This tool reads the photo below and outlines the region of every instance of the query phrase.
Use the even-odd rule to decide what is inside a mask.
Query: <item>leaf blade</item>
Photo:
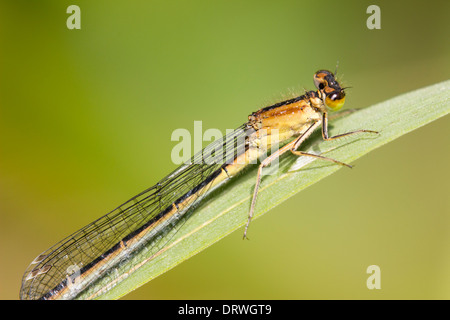
[[[320,135],[315,135],[309,143],[309,147],[313,152],[326,153],[326,156],[350,163],[365,154],[403,135],[445,115],[450,112],[450,81],[447,81],[411,92],[361,110],[333,122],[330,134],[336,134],[359,129],[367,129],[380,131],[380,135],[374,136],[365,135],[333,141],[321,141]],[[246,221],[255,180],[255,170],[249,170],[209,196],[195,210],[188,222],[189,226],[176,241],[172,243],[149,262],[144,264],[130,276],[99,297],[103,299],[117,299],[177,265],[244,225]],[[272,175],[266,175],[261,185],[255,214],[257,218],[295,194],[340,169],[340,166],[326,163],[316,160],[307,163],[303,170],[290,170],[296,161],[295,156],[287,156],[280,159],[279,170]]]

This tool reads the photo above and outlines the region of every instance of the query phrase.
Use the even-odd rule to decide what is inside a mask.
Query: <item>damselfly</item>
[[[244,234],[245,239],[253,215],[263,169],[283,154],[289,152],[299,156],[315,157],[348,167],[352,166],[330,158],[297,150],[300,146],[317,128],[322,127],[322,136],[324,140],[331,140],[361,132],[378,133],[370,130],[359,130],[333,136],[328,135],[328,110],[337,111],[343,106],[345,99],[345,92],[335,78],[334,74],[325,70],[320,70],[314,74],[314,81],[317,91],[310,91],[300,96],[264,108],[250,115],[247,122],[220,140],[215,141],[193,157],[189,162],[181,166],[155,185],[139,194],[107,214],[64,239],[41,254],[30,265],[23,276],[20,294],[21,299],[75,299],[101,277],[117,282],[116,274],[119,267],[144,250],[148,258],[146,263],[151,263],[151,257],[166,246],[168,241],[181,229],[196,205],[208,194],[234,177],[251,164],[271,150],[270,155],[264,158],[259,165],[252,200],[249,204],[249,212]],[[275,145],[284,145],[280,148],[271,149]],[[135,264],[132,269],[136,270],[141,265]],[[96,298],[95,291],[90,297]]]

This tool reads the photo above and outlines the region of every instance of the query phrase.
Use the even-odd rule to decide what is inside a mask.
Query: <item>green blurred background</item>
[[[249,113],[278,100],[287,92],[313,88],[312,74],[321,68],[334,70],[338,59],[340,80],[349,87],[346,108],[363,108],[409,91],[448,79],[450,74],[449,1],[80,1],[14,1],[0,2],[0,299],[17,299],[23,273],[30,262],[45,249],[158,181],[176,167],[170,160],[171,150],[176,143],[170,140],[172,131],[178,128],[193,129],[193,120],[203,120],[203,128],[233,128],[245,122]],[[125,297],[131,299],[383,299],[450,299],[450,229],[449,170],[450,118],[444,117],[369,154],[357,161],[354,170],[341,170],[290,199],[252,224],[251,241],[242,241],[243,230],[239,230],[211,247]],[[368,30],[366,9],[371,3],[381,6],[381,30]],[[381,267],[381,290],[368,290],[366,268],[373,263]],[[71,3],[81,7],[81,30],[68,30],[66,9]]]

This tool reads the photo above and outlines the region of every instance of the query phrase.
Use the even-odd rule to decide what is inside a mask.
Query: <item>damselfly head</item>
[[[332,111],[336,111],[342,108],[345,102],[345,93],[344,88],[341,88],[334,75],[332,72],[325,70],[320,70],[315,73],[314,78],[314,83],[317,89],[321,92],[324,102]]]

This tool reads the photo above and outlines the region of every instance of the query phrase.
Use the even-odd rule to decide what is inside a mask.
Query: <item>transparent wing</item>
[[[210,175],[221,168],[225,161],[229,161],[244,151],[245,145],[246,127],[243,125],[223,138],[212,143],[195,156],[187,163],[181,166],[154,186],[144,191],[121,205],[112,211],[67,237],[39,255],[30,265],[23,276],[20,294],[20,299],[39,299],[51,290],[63,284],[70,272],[69,268],[74,265],[81,266],[87,266],[119,243],[127,236],[153,220],[168,207],[172,205],[175,201],[188,193],[193,193],[194,197],[190,203],[191,207],[201,199],[207,192],[209,188],[200,188],[197,192],[192,192]]]

